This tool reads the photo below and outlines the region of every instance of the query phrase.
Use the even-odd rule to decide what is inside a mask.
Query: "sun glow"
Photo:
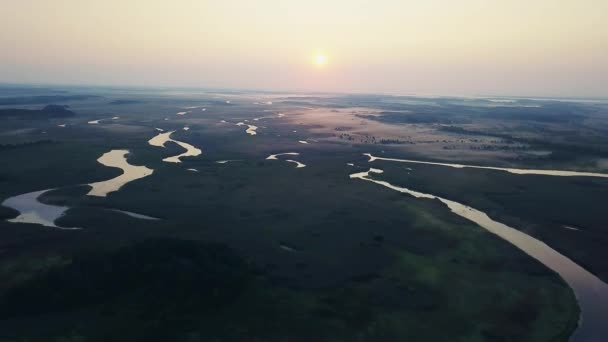
[[[316,66],[321,67],[325,66],[327,63],[327,57],[325,54],[321,53],[318,53],[313,57],[313,61]]]

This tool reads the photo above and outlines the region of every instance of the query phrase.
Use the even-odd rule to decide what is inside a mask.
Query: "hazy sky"
[[[419,1],[397,0],[219,0],[215,1],[195,0],[0,0],[0,82],[202,86],[284,90],[309,90],[402,93],[591,96],[608,96],[608,0],[433,0]],[[312,63],[315,51],[324,51],[328,64],[320,68]]]

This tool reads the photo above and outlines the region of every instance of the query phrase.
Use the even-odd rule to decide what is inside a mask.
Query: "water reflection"
[[[370,177],[370,173],[381,174],[383,170],[370,168],[368,171],[351,174],[350,178],[368,181],[417,198],[436,199],[448,206],[453,213],[477,224],[483,228],[509,242],[560,275],[573,290],[577,298],[581,311],[581,318],[578,328],[572,337],[571,341],[603,341],[608,335],[608,325],[606,321],[608,314],[608,285],[598,278],[568,258],[554,250],[543,242],[505,224],[492,220],[486,213],[460,203],[430,194],[419,192],[394,185],[388,182],[375,179]]]
[[[493,170],[503,171],[515,174],[525,175],[526,174],[558,176],[571,176],[594,177],[601,177],[608,178],[608,174],[600,173],[586,172],[555,170],[524,169],[507,168],[484,166],[480,166],[461,164],[430,162],[413,160],[377,157],[369,153],[363,154],[369,158],[369,162],[373,162],[377,160],[410,163],[424,164],[442,166],[457,168],[471,168]]]
[[[108,193],[117,191],[126,184],[134,180],[146,177],[152,174],[153,170],[143,166],[135,166],[128,163],[125,156],[130,152],[127,150],[113,150],[102,155],[97,161],[105,166],[119,168],[123,170],[123,174],[110,180],[88,184],[92,188],[86,195],[93,196],[106,197]]]
[[[187,151],[176,156],[168,157],[162,160],[166,162],[177,163],[181,163],[181,158],[186,157],[193,156],[197,156],[203,153],[201,150],[187,143],[172,139],[171,136],[175,131],[168,131],[170,132],[160,133],[149,140],[148,142],[151,146],[162,147],[164,148],[166,143],[170,141],[176,143]]]
[[[39,201],[38,198],[45,193],[55,189],[47,189],[44,190],[32,192],[11,197],[2,202],[2,206],[8,207],[17,210],[20,214],[15,218],[7,220],[7,221],[15,223],[22,223],[39,224],[48,227],[64,229],[81,229],[73,227],[72,228],[60,227],[55,224],[56,220],[63,216],[69,207],[45,204]]]
[[[295,163],[296,164],[296,168],[301,168],[306,167],[306,165],[297,161],[289,159],[286,160],[286,161],[291,163]]]

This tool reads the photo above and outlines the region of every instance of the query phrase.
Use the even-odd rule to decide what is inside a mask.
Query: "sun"
[[[326,65],[328,60],[326,55],[322,53],[316,53],[313,59],[314,64],[319,67],[322,67]]]

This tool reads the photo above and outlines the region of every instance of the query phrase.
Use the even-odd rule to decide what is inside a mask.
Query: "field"
[[[606,282],[608,278],[607,228],[603,213],[608,178],[525,176],[502,172],[383,162],[369,163],[363,153],[399,158],[511,167],[608,172],[608,107],[602,102],[564,102],[548,99],[475,99],[225,92],[187,89],[34,88],[0,87],[0,110],[30,109],[25,116],[0,115],[0,200],[28,192],[53,188],[38,199],[44,203],[71,207],[56,223],[81,230],[67,230],[6,221],[19,215],[16,210],[0,205],[0,341],[407,341],[567,341],[577,325],[580,310],[572,291],[558,275],[521,251],[473,223],[452,214],[436,200],[421,200],[348,177],[373,166],[385,170],[388,181],[464,203],[543,241]],[[128,163],[154,169],[153,175],[130,183],[106,197],[87,196],[88,184],[118,176],[122,171],[99,164],[96,158],[113,149],[129,149]],[[159,129],[174,132],[171,137],[202,149],[201,156],[183,158],[182,164],[161,161],[184,150],[172,142],[161,148],[147,144]],[[42,109],[48,104],[65,105],[74,116],[51,116]],[[112,208],[148,215],[161,220],[141,220],[108,209]],[[297,156],[266,159],[271,153],[298,152]],[[247,134],[241,123],[258,126],[256,135]],[[307,166],[299,169],[285,159],[293,159]]]

